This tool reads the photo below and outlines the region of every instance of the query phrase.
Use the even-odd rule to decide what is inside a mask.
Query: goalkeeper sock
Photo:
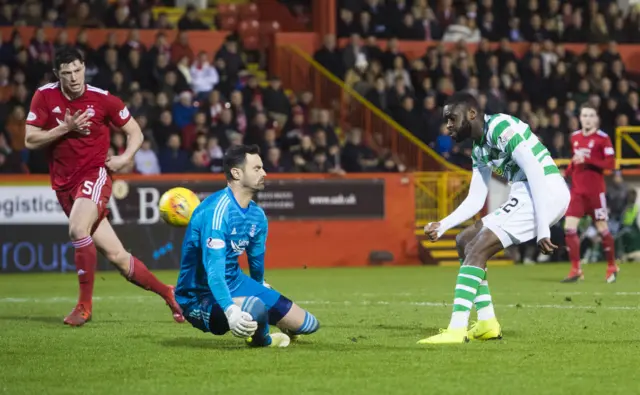
[[[460,267],[454,295],[453,310],[451,320],[448,329],[459,329],[468,327],[469,315],[480,284],[485,279],[485,270],[481,268],[473,266],[464,265]]]
[[[254,321],[258,322],[258,327],[251,339],[250,345],[256,347],[265,347],[270,345],[272,341],[269,331],[268,318],[268,313],[265,305],[258,297],[251,296],[246,297],[241,307],[242,310],[250,314]]]
[[[605,230],[605,231],[601,233],[602,239],[603,250],[604,250],[607,261],[609,267],[615,267],[615,257],[614,240],[609,230]]]
[[[297,330],[293,331],[294,334],[303,334],[307,335],[316,332],[319,328],[320,324],[314,315],[306,311],[303,323]]]

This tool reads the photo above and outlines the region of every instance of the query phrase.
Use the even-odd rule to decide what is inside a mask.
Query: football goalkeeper
[[[256,347],[285,347],[300,334],[310,334],[318,330],[320,324],[315,317],[264,283],[264,258],[268,227],[264,211],[251,200],[255,192],[264,189],[265,173],[258,146],[234,146],[225,153],[224,166],[228,187],[209,196],[194,210],[183,241],[180,272],[175,292],[177,301],[183,309],[185,317],[195,328],[221,336],[230,330],[235,336],[246,338],[249,345]],[[246,251],[248,256],[250,277],[243,273],[238,265],[238,257]],[[270,334],[268,325],[275,325],[283,332]]]

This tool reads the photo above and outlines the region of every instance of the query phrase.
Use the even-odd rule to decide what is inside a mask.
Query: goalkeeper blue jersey
[[[218,304],[225,310],[233,303],[231,294],[239,285],[242,272],[238,262],[238,257],[247,251],[251,277],[262,284],[264,278],[264,258],[268,228],[268,224],[265,212],[252,200],[247,208],[241,208],[229,187],[207,197],[194,211],[185,233],[181,254],[180,272],[175,292],[177,302],[182,305],[188,305],[204,297],[212,295]]]

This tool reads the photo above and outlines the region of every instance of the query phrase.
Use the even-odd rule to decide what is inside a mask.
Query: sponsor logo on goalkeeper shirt
[[[210,249],[221,249],[225,248],[225,244],[224,240],[220,239],[214,239],[210,237],[207,241],[207,247]]]

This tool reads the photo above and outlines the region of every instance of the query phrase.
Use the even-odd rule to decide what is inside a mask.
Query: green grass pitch
[[[580,284],[559,284],[569,268],[566,264],[490,268],[488,278],[497,312],[504,329],[504,340],[451,346],[419,346],[414,343],[448,324],[456,272],[455,268],[419,267],[390,267],[351,269],[267,270],[267,282],[314,313],[322,324],[319,332],[286,349],[247,349],[242,341],[230,335],[216,337],[202,333],[187,324],[174,324],[168,309],[160,299],[133,286],[114,273],[97,273],[93,321],[81,328],[64,327],[61,318],[73,308],[77,290],[75,275],[0,275],[0,394],[171,394],[473,394],[627,394],[640,392],[640,335],[638,331],[640,312],[640,266],[624,265],[618,283],[604,283],[605,265],[598,264],[585,267],[587,279]],[[162,280],[175,284],[176,272],[157,272]]]

